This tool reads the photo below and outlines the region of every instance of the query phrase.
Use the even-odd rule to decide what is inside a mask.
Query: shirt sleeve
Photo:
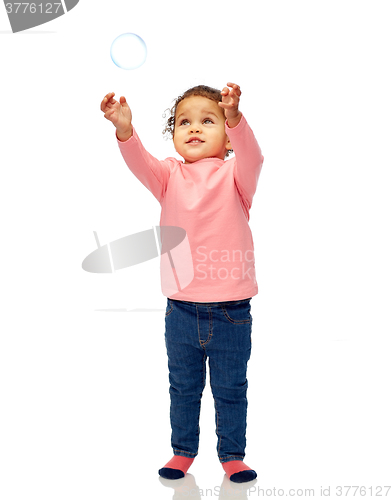
[[[226,132],[231,142],[235,155],[234,177],[237,188],[242,198],[246,212],[249,217],[249,209],[251,208],[253,197],[256,191],[258,181],[264,159],[261,150],[253,133],[243,114],[239,123],[235,128],[228,127],[227,120],[225,126]]]
[[[119,141],[116,133],[116,138],[122,155],[128,167],[138,179],[154,196],[161,204],[165,194],[170,175],[169,159],[161,161],[152,156],[143,146],[136,132],[135,128],[133,128],[133,136],[126,141]]]

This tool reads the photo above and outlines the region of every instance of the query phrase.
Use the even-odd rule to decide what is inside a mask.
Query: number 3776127
[[[57,14],[58,11],[62,4],[61,3],[36,3],[28,2],[22,3],[15,2],[11,3],[6,3],[6,9],[8,14],[24,14],[28,13],[32,14],[37,13],[53,14]]]

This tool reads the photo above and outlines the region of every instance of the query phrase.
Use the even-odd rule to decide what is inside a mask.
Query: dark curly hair
[[[171,140],[174,135],[175,120],[175,116],[177,108],[180,102],[186,98],[194,96],[198,96],[205,97],[216,102],[221,102],[222,98],[221,91],[217,89],[207,86],[203,85],[199,85],[189,89],[176,99],[173,107],[169,109],[169,107],[166,111],[169,111],[170,115],[166,121],[166,125],[162,133],[167,139],[168,135]],[[228,155],[234,151],[231,149],[226,152],[225,159]],[[162,116],[166,118],[166,113]],[[222,111],[224,113],[223,108]]]

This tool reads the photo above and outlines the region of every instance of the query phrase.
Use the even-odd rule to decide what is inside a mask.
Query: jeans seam
[[[202,388],[202,392],[203,393],[205,385],[206,375],[206,357],[207,359],[206,353],[204,353],[203,360],[203,377]],[[198,435],[200,435],[200,418],[201,406],[201,402],[202,394],[201,394],[199,401],[199,405],[198,422]]]
[[[214,403],[216,414],[216,432],[218,436],[218,442],[217,453],[219,458],[221,456],[219,455],[222,439],[222,437],[219,432],[219,413],[217,409],[216,402],[215,400]]]
[[[198,453],[186,452],[182,450],[176,449],[178,448],[173,448],[173,452],[176,456],[176,453],[174,452],[178,452],[182,454],[192,455],[193,457],[197,456]]]
[[[224,457],[222,457],[218,455],[218,456],[220,460],[228,461],[230,461],[225,459],[231,458],[240,459],[242,462],[243,460],[245,456],[246,455],[232,455]]]
[[[203,302],[181,301],[175,299],[171,299],[169,300],[174,300],[176,302],[182,302],[187,303],[193,305],[200,305],[210,307],[217,307],[221,306],[225,304],[234,305],[236,305],[240,303],[249,302],[252,297],[249,297],[249,298],[237,300],[235,301],[230,301],[210,302]]]
[[[171,307],[171,309],[166,313],[165,314],[165,318],[167,318],[172,312],[174,308],[173,309],[173,304],[169,299],[169,303]]]
[[[196,307],[197,316],[198,332],[198,336],[200,345],[204,348],[210,341],[212,337],[212,312],[210,307],[208,307],[209,315],[209,334],[208,338],[204,341],[201,340],[200,335],[199,322],[199,318],[197,306]]]
[[[250,323],[251,321],[250,319],[244,320],[233,320],[228,314],[225,307],[222,304],[221,308],[223,312],[223,313],[228,321],[229,321],[233,324],[243,324]]]

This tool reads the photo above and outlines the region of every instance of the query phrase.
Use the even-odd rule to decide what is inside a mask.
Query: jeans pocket
[[[166,309],[165,316],[166,317],[168,317],[171,313],[173,310],[173,303],[169,298],[168,301]]]
[[[221,305],[224,315],[229,322],[233,324],[243,324],[252,322],[251,312],[250,299],[246,299],[241,301],[235,302],[233,304],[225,303]]]

